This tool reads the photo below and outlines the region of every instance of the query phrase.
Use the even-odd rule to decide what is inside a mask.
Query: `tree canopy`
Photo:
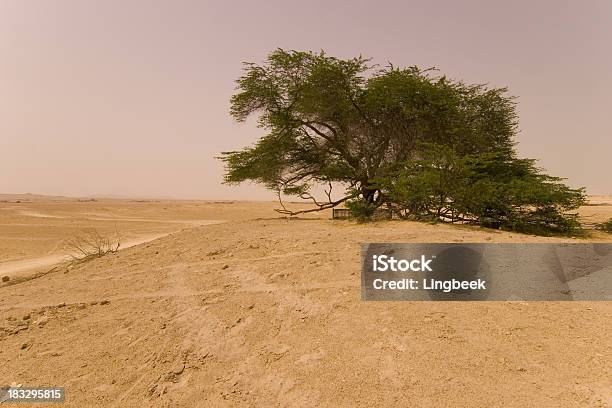
[[[400,216],[420,217],[434,214],[441,220],[479,222],[487,218],[473,212],[475,208],[491,214],[491,203],[463,204],[450,210],[448,204],[458,202],[457,193],[446,192],[441,199],[434,188],[432,174],[455,190],[469,187],[473,191],[461,191],[462,197],[475,193],[473,179],[499,183],[494,186],[479,183],[496,201],[506,197],[512,185],[516,194],[528,185],[534,196],[524,193],[512,208],[500,209],[505,220],[546,208],[557,215],[580,204],[583,191],[569,189],[558,180],[542,174],[530,160],[516,158],[513,138],[517,129],[516,103],[505,88],[490,88],[481,84],[472,85],[437,75],[435,70],[415,67],[401,68],[390,65],[380,69],[363,57],[340,59],[326,54],[278,49],[269,55],[263,64],[245,63],[243,75],[237,80],[237,91],[231,100],[231,115],[241,122],[253,115],[258,116],[259,126],[267,131],[255,145],[242,150],[222,153],[221,158],[226,164],[225,182],[232,184],[248,180],[257,182],[276,192],[280,200],[283,194],[313,201],[313,209],[293,212],[282,206],[279,212],[293,215],[333,207],[345,202],[357,215],[367,218],[384,205]],[[324,186],[328,200],[318,201],[312,191],[318,186]],[[333,186],[341,186],[344,194],[339,198],[334,198],[331,191]],[[443,172],[440,155],[446,157],[447,171]],[[542,204],[543,190],[550,191],[546,203]],[[418,212],[413,205],[415,199],[420,199]],[[514,221],[504,222],[500,226],[514,225]]]

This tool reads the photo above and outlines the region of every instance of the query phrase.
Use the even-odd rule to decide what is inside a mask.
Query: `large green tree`
[[[238,183],[248,180],[260,183],[277,193],[279,198],[286,195],[312,200],[313,209],[292,212],[284,207],[278,211],[291,215],[333,207],[348,201],[356,208],[364,208],[370,213],[381,205],[390,204],[395,192],[387,187],[418,160],[428,156],[422,146],[435,146],[451,150],[457,157],[491,155],[506,161],[516,160],[512,141],[518,124],[514,101],[505,88],[490,89],[483,85],[472,85],[437,75],[434,69],[400,68],[389,65],[383,68],[373,66],[365,58],[341,59],[324,54],[276,49],[263,64],[245,63],[243,75],[237,80],[237,91],[231,100],[231,115],[241,122],[253,115],[258,117],[259,126],[267,131],[255,145],[236,151],[222,153],[221,159],[226,163],[225,183]],[[324,201],[315,200],[313,189],[323,185],[328,198]],[[339,197],[331,192],[332,186],[342,186],[343,194]]]
[[[399,162],[409,160],[420,140],[455,146],[461,152],[487,151],[493,149],[511,149],[511,139],[516,125],[513,100],[504,96],[505,89],[488,90],[481,85],[470,86],[441,77],[430,77],[429,72],[413,67],[404,70],[391,66],[376,71],[364,57],[344,60],[321,53],[286,51],[279,49],[269,55],[265,64],[245,63],[244,75],[238,80],[238,92],[231,98],[231,114],[240,122],[252,115],[259,115],[259,125],[269,132],[253,146],[237,152],[226,152],[221,156],[227,165],[226,182],[237,183],[247,180],[259,182],[279,193],[312,199],[311,189],[317,184],[331,185],[342,184],[347,192],[342,198],[318,205],[315,209],[327,208],[358,196],[369,203],[381,204],[383,199],[372,183],[373,179],[383,175]]]

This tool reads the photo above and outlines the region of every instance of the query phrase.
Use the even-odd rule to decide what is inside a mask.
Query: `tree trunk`
[[[378,189],[373,188],[366,184],[361,186],[361,193],[365,202],[369,204],[374,204],[376,200],[375,201],[375,197],[377,190]]]

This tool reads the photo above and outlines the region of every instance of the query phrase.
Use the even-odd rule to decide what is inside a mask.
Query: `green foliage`
[[[359,222],[363,222],[371,220],[375,214],[377,207],[375,204],[366,202],[366,201],[358,199],[354,199],[346,203],[346,207],[348,208],[351,215],[351,218],[356,220]]]
[[[245,63],[243,75],[237,81],[237,91],[231,100],[231,115],[240,122],[255,114],[266,134],[255,144],[242,150],[222,153],[220,157],[226,165],[225,182],[230,184],[253,180],[282,195],[295,196],[313,201],[316,207],[311,210],[292,212],[283,207],[279,212],[291,215],[333,207],[346,202],[356,219],[372,218],[382,206],[389,207],[402,216],[420,219],[471,222],[493,227],[525,231],[572,232],[579,226],[576,217],[566,214],[581,202],[584,192],[568,188],[559,179],[545,175],[535,168],[534,160],[515,158],[513,140],[517,125],[516,104],[505,88],[490,89],[483,85],[465,84],[417,67],[399,68],[390,65],[382,69],[374,68],[365,58],[341,59],[318,53],[277,49],[269,55],[263,64]],[[313,198],[313,189],[327,185],[328,201],[320,203]],[[341,198],[332,199],[331,186],[339,186],[345,192]]]
[[[462,156],[450,148],[436,145],[422,146],[420,157],[407,163],[394,174],[378,179],[377,183],[392,204],[397,214],[404,218],[425,219],[437,219],[442,221],[474,223],[489,227],[541,234],[559,233],[572,234],[579,232],[580,226],[575,214],[568,213],[583,204],[585,199],[583,189],[572,189],[561,183],[561,179],[544,174],[534,166],[533,160],[516,158],[512,155],[496,152]]]
[[[608,220],[608,221],[597,224],[596,228],[599,230],[609,233],[612,233],[612,218]]]
[[[245,63],[243,76],[237,80],[238,92],[231,98],[231,113],[239,122],[258,114],[259,124],[269,133],[253,146],[240,151],[224,152],[220,157],[226,164],[225,183],[238,183],[248,180],[260,183],[276,191],[295,191],[293,185],[314,187],[318,184],[336,183],[351,191],[358,190],[361,198],[378,206],[384,204],[377,191],[371,188],[371,180],[384,174],[397,163],[409,159],[419,142],[432,142],[452,146],[459,151],[480,152],[496,149],[511,149],[516,120],[512,98],[505,96],[505,89],[487,89],[481,85],[468,85],[441,77],[430,76],[428,71],[412,67],[403,70],[392,66],[376,70],[362,57],[344,60],[321,53],[278,50],[269,55],[264,64]]]

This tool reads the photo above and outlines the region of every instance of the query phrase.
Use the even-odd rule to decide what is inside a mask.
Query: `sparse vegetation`
[[[67,245],[67,249],[70,253],[68,262],[72,265],[81,263],[110,254],[115,253],[119,250],[121,241],[118,233],[116,231],[113,237],[103,236],[96,230],[94,229],[83,233],[71,239]]]
[[[596,229],[609,233],[612,233],[612,218],[608,220],[608,221],[600,223],[596,225]]]

